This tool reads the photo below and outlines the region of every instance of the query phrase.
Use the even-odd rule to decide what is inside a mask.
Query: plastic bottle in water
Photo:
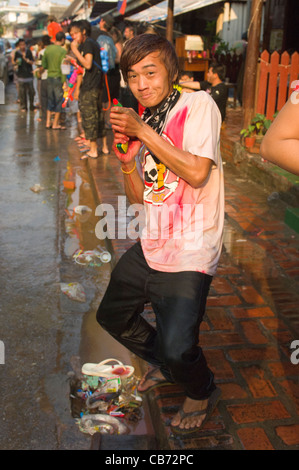
[[[108,52],[104,46],[101,50],[100,54],[101,58],[102,69],[104,73],[107,73],[109,69],[109,59]]]

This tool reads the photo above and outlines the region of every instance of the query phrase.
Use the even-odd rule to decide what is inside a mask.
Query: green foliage
[[[265,134],[269,128],[272,122],[269,118],[268,120],[265,115],[258,113],[257,113],[252,120],[251,124],[255,126],[256,134],[260,136],[266,135]]]
[[[242,129],[240,133],[241,136],[245,138],[254,136],[254,135],[262,137],[264,136],[271,125],[272,124],[272,120],[271,119],[267,119],[265,115],[258,113],[257,113],[252,120],[250,124],[246,129]],[[277,112],[273,115],[273,119],[277,116],[278,112]]]
[[[216,46],[216,53],[219,55],[223,54],[227,54],[227,53],[231,52],[231,50],[229,46],[229,43],[226,42],[221,40]]]
[[[221,41],[219,34],[216,34],[216,22],[215,20],[213,21],[207,21],[206,27],[205,28],[205,32],[204,36],[202,36],[204,43],[205,50],[211,50],[212,46],[217,43]]]
[[[255,126],[251,124],[248,127],[241,130],[240,135],[245,138],[248,137],[252,137],[254,135],[255,131]]]

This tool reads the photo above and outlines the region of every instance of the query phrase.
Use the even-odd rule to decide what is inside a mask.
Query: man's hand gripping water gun
[[[129,108],[123,108],[121,104],[115,99],[113,99],[113,106],[110,115],[110,120],[114,134],[114,141],[112,147],[117,157],[122,163],[127,164],[135,160],[135,158],[141,146],[141,142],[135,133],[143,122],[139,116],[135,112],[135,111]]]

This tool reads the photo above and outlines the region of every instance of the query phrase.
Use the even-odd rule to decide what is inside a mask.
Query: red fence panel
[[[292,87],[291,87],[293,82],[299,79],[299,56],[298,52],[296,52],[292,54],[291,58],[290,77],[290,82],[289,95],[293,92]]]
[[[279,60],[280,58],[278,52],[275,51],[271,56],[270,71],[269,76],[268,91],[267,100],[266,115],[267,119],[271,118],[275,112],[276,102],[276,97],[278,81],[278,72]]]
[[[290,58],[288,53],[284,52],[281,57],[281,62],[279,66],[280,75],[279,84],[278,96],[277,105],[277,109],[279,112],[286,102],[288,98],[288,82],[289,68],[289,64]]]
[[[270,64],[269,63],[269,54],[266,50],[262,52],[260,59],[260,73],[258,87],[257,110],[256,108],[257,113],[264,114],[265,110],[265,106],[267,94],[268,73]]]
[[[256,113],[265,114],[268,119],[272,119],[275,112],[280,110],[284,105],[292,92],[292,85],[297,80],[299,80],[299,56],[298,52],[293,53],[291,58],[287,52],[285,52],[280,56],[275,50],[270,57],[268,51],[262,51],[260,58],[260,72],[257,84],[257,90]]]

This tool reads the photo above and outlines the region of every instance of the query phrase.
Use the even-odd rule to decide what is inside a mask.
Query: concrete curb
[[[157,444],[157,449],[154,448],[150,450],[169,450],[170,448],[161,415],[159,407],[153,397],[145,395],[143,398],[146,402],[145,406],[149,411],[152,422],[152,425],[155,431],[155,441]],[[115,240],[105,239],[106,246],[112,257],[111,262],[111,268],[113,269],[122,253],[128,249],[128,240],[117,241]],[[105,199],[109,200],[109,196],[105,198],[104,191],[100,192],[99,185],[95,180],[94,165],[87,159],[87,169],[91,184],[93,193],[97,204],[105,202]],[[136,358],[143,375],[146,371],[145,363],[137,357]],[[100,444],[96,442],[93,448],[99,449]],[[131,241],[131,245],[135,243],[135,241]],[[150,442],[154,442],[153,437]]]
[[[281,198],[287,203],[297,208],[299,204],[299,177],[293,175],[262,159],[260,155],[251,153],[238,142],[234,143],[232,155],[232,161],[243,172],[255,182],[261,184],[269,193],[278,192]]]

